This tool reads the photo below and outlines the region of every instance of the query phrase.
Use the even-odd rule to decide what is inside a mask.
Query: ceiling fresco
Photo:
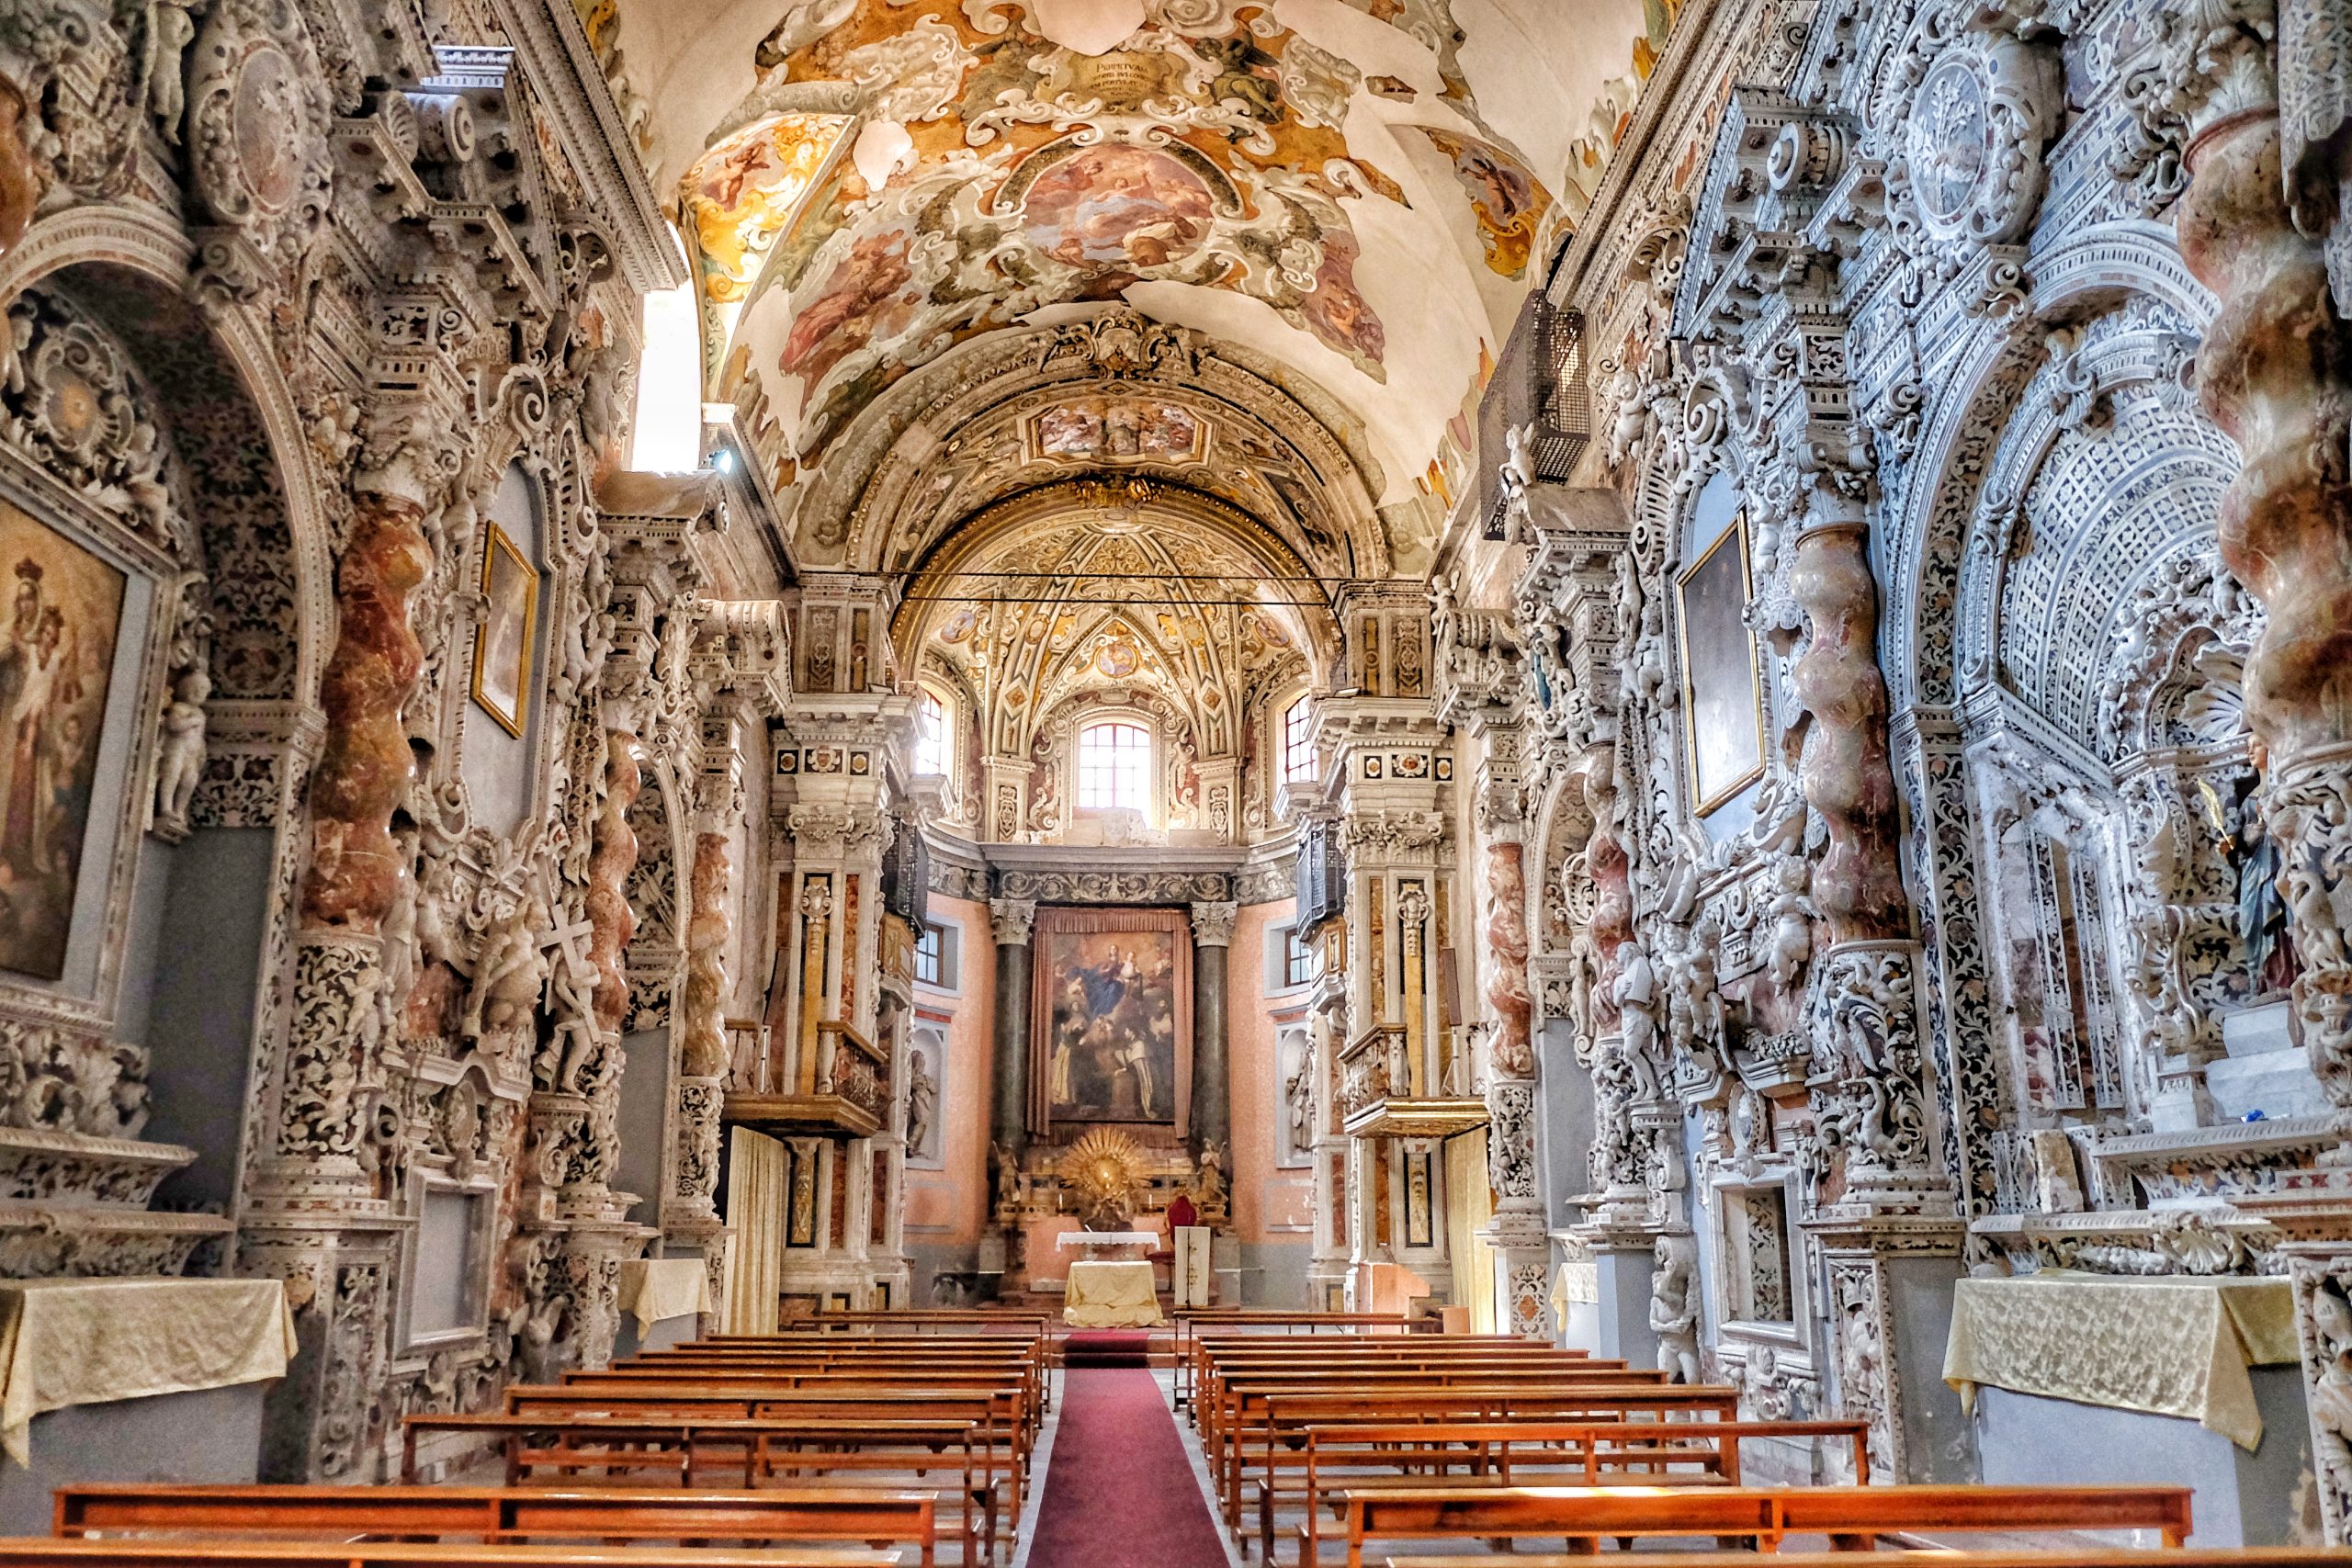
[[[1064,704],[1116,694],[1153,693],[1184,716],[1204,756],[1231,755],[1239,748],[1250,698],[1266,683],[1327,663],[1337,636],[1308,570],[1273,536],[1210,498],[1138,479],[1073,481],[990,509],[944,543],[910,585],[893,631],[898,645],[921,649],[926,661],[951,672],[970,693],[992,754],[1025,755],[1039,723]]]
[[[1432,536],[1444,512],[1424,473],[1441,464],[1521,304],[1581,211],[1595,145],[1604,156],[1673,17],[1662,0],[581,0],[593,34],[628,99],[658,184],[673,190],[703,307],[707,397],[741,409],[760,465],[779,493],[804,487],[892,387],[977,338],[1126,307],[1214,340],[1243,343],[1336,400],[1384,480],[1373,504],[1413,512],[1412,530]],[[1203,459],[1205,431],[1126,424],[1129,409],[1109,406],[1021,434],[1023,463],[1046,468]],[[1427,539],[1385,552],[1394,563],[1421,558]]]

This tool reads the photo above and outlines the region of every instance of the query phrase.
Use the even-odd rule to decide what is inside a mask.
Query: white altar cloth
[[[640,1336],[650,1330],[655,1323],[711,1311],[707,1268],[702,1258],[626,1260],[620,1265],[618,1307],[636,1315]]]
[[[1084,1328],[1144,1327],[1158,1325],[1162,1322],[1152,1264],[1139,1260],[1093,1260],[1072,1263],[1068,1271],[1064,1313],[1065,1324]]]
[[[1056,1236],[1056,1248],[1102,1247],[1129,1245],[1156,1247],[1164,1239],[1159,1233],[1148,1231],[1118,1231],[1102,1232],[1080,1230],[1062,1232]]]
[[[19,1466],[30,1465],[30,1427],[36,1415],[71,1406],[215,1388],[282,1377],[296,1348],[296,1330],[282,1280],[118,1277],[13,1280],[0,1285],[0,1450]]]

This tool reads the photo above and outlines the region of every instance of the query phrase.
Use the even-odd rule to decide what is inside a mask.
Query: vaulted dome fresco
[[[1468,418],[1521,301],[1571,231],[1674,18],[1666,0],[794,0],[783,5],[603,0],[586,18],[693,260],[707,400],[733,406],[748,455],[780,497],[836,462],[860,419],[908,375],[996,332],[1067,324],[1119,306],[1261,355],[1267,378],[1333,404],[1331,440],[1361,448],[1371,505],[1395,512],[1396,559],[1413,565],[1459,490]],[[795,552],[833,559],[838,543],[801,539]],[[1314,508],[1275,496],[1294,517]]]

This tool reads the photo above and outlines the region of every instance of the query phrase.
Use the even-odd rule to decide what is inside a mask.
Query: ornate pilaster
[[[1346,1035],[1336,1038],[1336,1120],[1340,1125],[1381,1101],[1428,1095],[1445,1081],[1447,1038],[1440,1029],[1434,956],[1447,938],[1454,851],[1440,805],[1439,773],[1452,771],[1451,749],[1428,700],[1352,696],[1318,704],[1317,752],[1325,761],[1323,808],[1330,812],[1344,863],[1343,955],[1326,966],[1344,977]],[[1444,1212],[1442,1168],[1416,1189],[1400,1138],[1369,1133],[1349,1138],[1329,1185],[1345,1213],[1349,1262],[1402,1261],[1431,1279],[1445,1268],[1451,1243],[1437,1220]],[[1399,646],[1419,649],[1426,621],[1408,633],[1385,601],[1359,597],[1349,622],[1361,673],[1378,687],[1403,680],[1393,662]],[[1425,1201],[1430,1213],[1425,1241],[1415,1239],[1411,1206]]]
[[[410,851],[392,831],[393,816],[409,805],[415,767],[402,713],[421,674],[424,656],[412,613],[435,562],[424,525],[456,466],[451,450],[412,441],[410,426],[395,419],[360,477],[338,579],[338,638],[321,685],[325,733],[309,784],[311,851],[295,945],[292,1013],[243,1206],[243,1268],[288,1278],[301,1348],[268,1399],[261,1474],[275,1481],[366,1478],[372,1473],[367,1412],[384,1362],[399,1218],[382,1154],[398,1121],[387,1119],[385,925],[411,882]]]

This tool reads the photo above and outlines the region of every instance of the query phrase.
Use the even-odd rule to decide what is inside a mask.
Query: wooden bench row
[[[1569,1541],[1572,1556],[1596,1551],[1600,1539],[1709,1537],[1772,1552],[1790,1535],[1826,1535],[1842,1550],[1870,1550],[1878,1535],[1917,1531],[2153,1530],[2170,1547],[2183,1546],[2191,1529],[2190,1490],[2177,1486],[1894,1486],[1765,1488],[1498,1488],[1476,1490],[1389,1488],[1342,1493],[1348,1568],[1363,1568],[1368,1545],[1377,1541],[1465,1539],[1496,1541],[1557,1537]]]
[[[28,1568],[402,1568],[410,1564],[444,1568],[906,1568],[907,1553],[825,1548],[718,1550],[689,1546],[646,1547],[531,1546],[453,1543],[347,1543],[269,1540],[101,1540],[0,1537],[0,1562]]]
[[[1628,1484],[1736,1485],[1741,1483],[1741,1444],[1755,1439],[1834,1440],[1848,1445],[1858,1484],[1869,1483],[1868,1424],[1859,1419],[1809,1421],[1419,1423],[1403,1425],[1354,1424],[1310,1427],[1306,1431],[1302,1483],[1295,1490],[1283,1485],[1281,1472],[1255,1483],[1261,1561],[1275,1562],[1278,1509],[1294,1501],[1305,1511],[1298,1531],[1300,1562],[1317,1558],[1322,1514],[1341,1492],[1393,1487]]]
[[[678,1492],[635,1488],[266,1485],[230,1485],[68,1484],[54,1493],[53,1532],[66,1539],[164,1534],[176,1537],[299,1538],[334,1541],[367,1537],[461,1539],[474,1544],[527,1544],[552,1540],[687,1545],[841,1541],[907,1547],[922,1568],[935,1564],[935,1497],[925,1492],[828,1488],[743,1492],[709,1489]]]

